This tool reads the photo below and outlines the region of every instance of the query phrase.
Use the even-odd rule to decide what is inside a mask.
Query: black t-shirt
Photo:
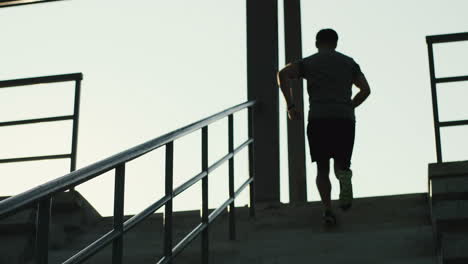
[[[307,89],[309,96],[310,109],[309,112],[309,118],[342,118],[355,120],[355,116],[351,98],[353,94],[351,90],[354,80],[362,74],[360,67],[353,59],[345,55],[335,51],[322,51],[300,60],[293,62],[298,65],[301,73],[301,76],[307,80]]]

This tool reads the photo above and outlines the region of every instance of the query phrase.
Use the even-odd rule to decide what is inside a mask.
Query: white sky
[[[84,72],[79,141],[78,168],[89,164],[246,100],[246,66],[245,1],[187,0],[160,1],[142,0],[135,5],[123,0],[78,0],[0,9],[1,40],[0,45],[0,80],[76,72]],[[355,58],[368,78],[373,92],[370,98],[357,112],[357,133],[353,162],[355,195],[361,197],[426,191],[427,164],[435,161],[435,153],[427,53],[425,35],[468,31],[467,2],[463,0],[445,2],[433,0],[404,1],[338,0],[318,1],[302,0],[303,55],[315,53],[315,34],[320,28],[333,27],[340,36],[338,50]],[[68,114],[72,112],[73,84],[66,83],[0,90],[0,121]],[[61,123],[0,128],[0,158],[65,153],[70,149],[71,123]],[[126,213],[136,213],[164,194],[164,153],[162,149],[128,164],[126,188]],[[1,165],[0,170],[4,182],[0,187],[0,195],[12,195],[67,173],[69,161],[65,160]],[[175,142],[175,187],[200,171],[200,132]],[[436,71],[438,77],[468,74],[468,43],[436,45]],[[440,86],[439,97],[441,120],[468,119],[466,82]],[[103,215],[112,214],[113,188],[112,173],[78,187]],[[445,160],[468,159],[468,141],[464,140],[468,127],[442,129]],[[210,163],[227,153],[227,119],[210,127]],[[210,177],[210,207],[216,207],[227,198],[227,163]],[[198,185],[174,200],[176,210],[198,209],[201,204],[201,193]],[[285,115],[281,114],[282,201],[287,201],[287,166],[285,148]],[[308,200],[317,200],[318,196],[314,181],[315,168],[307,156]],[[241,113],[235,116],[236,145],[246,139],[246,114]],[[237,185],[246,177],[246,151],[236,159]],[[280,30],[280,65],[284,65],[282,35]],[[338,184],[334,181],[333,197],[337,197]],[[245,194],[237,204],[246,204]],[[281,113],[286,112],[281,96]]]

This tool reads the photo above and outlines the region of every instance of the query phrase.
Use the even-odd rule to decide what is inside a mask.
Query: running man
[[[301,120],[300,114],[295,107],[293,98],[295,92],[289,80],[305,78],[307,82],[307,88],[310,108],[308,117],[307,134],[312,162],[317,162],[317,175],[316,182],[324,208],[324,222],[328,224],[336,223],[336,218],[332,210],[331,201],[331,185],[329,177],[330,168],[329,161],[333,157],[335,175],[340,183],[340,208],[345,211],[351,208],[353,197],[351,178],[352,174],[350,167],[355,135],[355,108],[365,101],[370,94],[370,87],[358,64],[351,58],[336,51],[338,36],[334,29],[323,29],[316,34],[316,45],[318,52],[310,56],[289,64],[278,73],[279,84],[287,103],[288,115],[291,120]],[[361,90],[352,98],[352,84]]]

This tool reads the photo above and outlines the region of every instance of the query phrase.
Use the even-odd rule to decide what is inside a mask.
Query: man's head
[[[322,29],[317,33],[316,38],[316,47],[319,49],[331,49],[333,50],[337,48],[338,34],[332,29]]]

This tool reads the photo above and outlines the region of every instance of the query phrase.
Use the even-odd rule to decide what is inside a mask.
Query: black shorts
[[[307,126],[307,134],[312,162],[317,161],[329,160],[331,158],[343,162],[345,166],[349,168],[351,164],[352,151],[353,151],[355,135],[355,121],[348,119],[330,119],[309,119],[309,122]]]

